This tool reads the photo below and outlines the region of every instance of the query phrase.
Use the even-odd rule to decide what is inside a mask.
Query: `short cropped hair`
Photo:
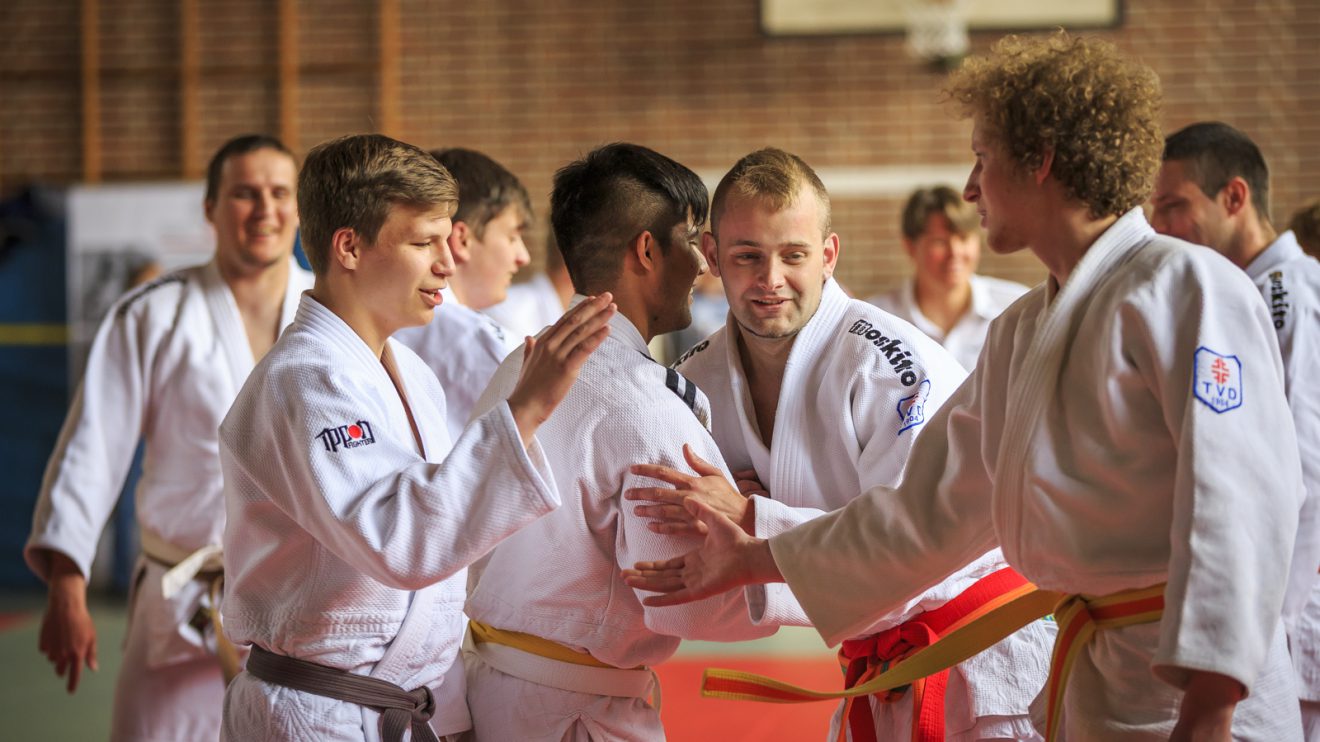
[[[574,287],[579,293],[595,293],[605,289],[616,279],[622,269],[626,246],[644,231],[649,231],[659,242],[662,251],[668,252],[672,229],[691,218],[694,226],[704,225],[708,211],[708,191],[699,176],[685,166],[644,146],[615,142],[596,149],[583,158],[564,167],[555,174],[551,202],[551,218],[554,234]]]
[[[1185,127],[1166,138],[1162,159],[1183,163],[1186,176],[1208,197],[1214,199],[1233,177],[1242,177],[1251,191],[1251,201],[1258,215],[1268,222],[1270,218],[1269,185],[1269,171],[1263,156],[1255,143],[1243,132],[1223,122],[1198,122]]]
[[[1288,226],[1305,252],[1313,257],[1320,257],[1320,198],[1316,198],[1293,214]]]
[[[931,216],[938,214],[944,217],[954,233],[965,236],[979,232],[979,218],[975,205],[964,200],[959,192],[946,185],[925,188],[919,188],[911,193],[902,210],[901,223],[902,234],[908,241],[914,241],[921,237]]]
[[[1037,169],[1048,151],[1053,153],[1050,174],[1065,188],[1068,195],[1086,204],[1093,218],[1120,215],[1144,203],[1152,192],[1163,142],[1160,127],[1162,99],[1158,77],[1147,65],[1122,58],[1111,43],[1092,38],[1073,37],[1062,30],[1046,37],[1007,36],[994,44],[988,56],[968,59],[950,77],[944,94],[961,105],[963,114],[973,116],[1026,172]]]
[[[321,143],[309,152],[299,176],[297,197],[301,223],[302,245],[315,274],[323,275],[328,267],[330,247],[334,233],[340,228],[350,228],[369,244],[373,244],[392,207],[398,205],[426,208],[456,204],[460,194],[453,178],[435,158],[420,148],[377,134],[347,136]]]
[[[821,207],[821,237],[828,235],[831,229],[831,206],[829,196],[821,180],[812,168],[798,156],[776,148],[764,148],[742,157],[719,182],[712,199],[711,216],[712,231],[718,240],[718,227],[728,200],[732,196],[743,197],[765,202],[777,211],[793,205],[804,184],[810,185]]]
[[[490,157],[480,152],[462,148],[431,150],[432,155],[449,171],[458,184],[460,199],[452,221],[467,223],[478,239],[483,238],[487,224],[511,205],[516,205],[525,221],[532,219],[532,208],[527,190],[515,175]]]
[[[293,161],[296,169],[297,161],[294,155],[278,138],[263,134],[247,134],[232,138],[223,144],[215,153],[208,164],[206,181],[205,200],[206,204],[214,204],[218,198],[221,178],[224,165],[230,158],[247,154],[262,149],[271,149],[286,155]]]

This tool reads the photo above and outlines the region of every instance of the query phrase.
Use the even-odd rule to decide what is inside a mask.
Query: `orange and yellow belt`
[[[711,668],[704,672],[702,696],[731,699],[783,703],[794,703],[843,698],[853,699],[894,690],[934,676],[992,646],[1030,622],[1054,612],[1059,628],[1055,643],[1048,684],[1047,740],[1056,740],[1066,682],[1076,656],[1096,631],[1157,621],[1162,616],[1164,584],[1095,597],[1040,590],[1024,580],[1012,587],[1016,581],[999,577],[1006,589],[988,600],[982,600],[947,627],[935,641],[892,663],[881,664],[851,687],[841,691],[814,691],[751,673]],[[845,738],[849,723],[840,725],[840,740]],[[918,706],[914,704],[914,734],[917,730]]]

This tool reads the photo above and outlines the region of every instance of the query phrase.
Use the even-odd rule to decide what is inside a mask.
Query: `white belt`
[[[661,704],[660,684],[652,669],[639,669],[600,668],[558,661],[492,642],[474,643],[470,631],[465,634],[463,648],[464,652],[474,654],[484,663],[495,670],[519,679],[562,690],[592,695],[649,700],[658,712]]]
[[[146,529],[140,531],[141,548],[144,554],[153,560],[170,567],[162,577],[162,595],[166,600],[176,595],[182,587],[205,571],[221,571],[223,567],[223,547],[217,544],[208,544],[190,553],[168,542]]]

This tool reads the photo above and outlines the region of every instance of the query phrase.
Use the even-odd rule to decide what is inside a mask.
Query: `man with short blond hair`
[[[467,566],[505,537],[558,506],[560,500],[533,434],[567,392],[586,356],[605,338],[611,310],[607,295],[587,301],[524,349],[526,369],[508,400],[473,422],[456,442],[444,426],[445,394],[428,367],[390,336],[399,329],[430,322],[453,265],[447,242],[457,191],[453,178],[434,158],[416,147],[375,134],[328,141],[310,151],[299,178],[299,205],[304,218],[304,246],[317,274],[314,287],[302,297],[295,320],[245,384],[219,430],[225,485],[228,590],[223,604],[227,630],[235,642],[252,646],[248,667],[226,690],[222,738],[233,740],[401,740],[408,727],[415,742],[461,733],[470,727],[458,651],[465,624],[462,610]]]
[[[828,197],[812,169],[798,157],[778,149],[762,149],[739,160],[717,186],[711,232],[703,236],[703,250],[712,269],[722,280],[731,307],[727,324],[681,358],[675,367],[705,391],[712,403],[713,435],[727,464],[738,474],[745,496],[708,501],[757,537],[769,537],[843,506],[860,491],[899,483],[913,442],[927,420],[952,395],[967,375],[949,353],[910,325],[866,303],[848,298],[832,278],[842,244],[828,226]],[[983,653],[957,666],[929,686],[884,699],[862,699],[834,718],[831,739],[847,727],[854,741],[899,739],[1034,739],[1028,708],[1045,679],[1051,637],[1043,622],[1035,622]],[[946,617],[984,602],[976,593],[996,594],[985,586],[1006,579],[999,549],[993,549],[846,640],[839,659],[849,669],[844,682],[851,688],[869,666],[898,659],[907,639],[924,631],[947,631]],[[656,501],[640,509],[658,519],[657,529],[675,534],[694,531],[689,515],[672,489],[641,489],[629,497]],[[811,625],[789,589],[776,584],[751,606],[755,619],[770,625]],[[684,476],[673,469],[650,472],[664,479]]]

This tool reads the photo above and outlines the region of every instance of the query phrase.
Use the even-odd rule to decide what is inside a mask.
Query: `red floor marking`
[[[727,742],[824,741],[828,735],[829,722],[838,702],[828,701],[799,704],[777,704],[702,698],[699,691],[702,671],[709,666],[758,673],[813,689],[823,690],[842,686],[842,674],[836,662],[829,658],[792,659],[732,657],[686,658],[668,660],[656,668],[663,690],[661,716],[669,742]]]
[[[34,616],[29,613],[22,612],[18,613],[0,613],[0,631],[4,631],[16,628],[26,622]]]

